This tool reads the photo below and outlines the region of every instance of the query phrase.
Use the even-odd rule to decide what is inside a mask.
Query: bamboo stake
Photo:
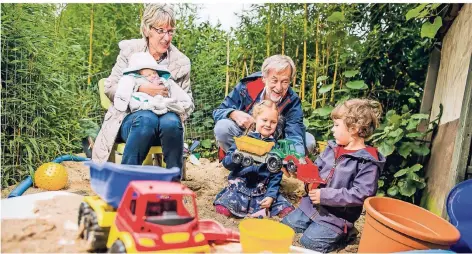
[[[303,60],[302,73],[302,77],[299,95],[302,101],[304,100],[305,92],[305,84],[306,64],[306,58],[307,44],[306,40],[307,32],[307,18],[308,16],[307,5],[305,2],[304,7],[305,11],[304,24],[304,43]]]
[[[227,54],[226,71],[226,83],[225,94],[225,98],[228,94],[229,90],[229,72],[230,54],[230,49],[229,36],[228,34],[227,41]]]
[[[246,60],[246,56],[244,55],[242,64],[241,69],[241,76],[240,74],[241,78],[241,79],[245,77],[244,73],[244,69]]]
[[[325,76],[328,76],[329,67],[329,63],[330,49],[329,44],[327,41],[326,48],[326,62],[325,69],[326,67]],[[324,93],[322,99],[322,107],[324,107],[326,100],[326,93]],[[324,83],[325,85],[327,81],[324,81]]]
[[[331,94],[330,102],[334,102],[334,93],[336,80],[338,64],[339,50],[340,49],[337,49],[336,54],[335,71],[333,77],[333,81],[332,85]],[[339,41],[338,42],[339,44]]]
[[[294,61],[296,63],[298,58],[299,50],[299,46],[297,45],[296,49],[296,53]],[[293,86],[295,86],[296,82],[296,72],[295,75],[294,75],[292,83],[293,83]]]
[[[250,68],[249,66],[250,73],[253,73],[253,69],[254,59],[254,54],[251,55]]]
[[[319,18],[317,18],[316,32],[315,41],[315,57],[314,76],[314,80],[312,92],[312,108],[315,109],[316,109],[317,88],[317,70],[319,63],[318,51],[319,31]]]
[[[92,84],[91,83],[91,75],[92,59],[93,47],[92,49],[93,43],[93,38],[94,20],[94,11],[93,4],[92,2],[91,9],[90,26],[89,39],[90,43],[89,50],[89,57],[88,76],[88,85]]]
[[[268,58],[270,55],[270,33],[271,17],[272,6],[270,3],[269,6],[268,20],[267,29],[267,39],[266,37],[267,43],[267,45],[266,54]]]
[[[284,55],[284,50],[285,52],[284,48],[285,49],[284,45],[285,41],[285,25],[282,25],[282,47],[281,54]]]

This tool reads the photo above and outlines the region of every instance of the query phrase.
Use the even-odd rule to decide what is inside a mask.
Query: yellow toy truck
[[[89,162],[91,170],[91,180],[92,188],[99,196],[86,196],[78,209],[79,236],[87,241],[87,250],[92,251],[103,251],[107,250],[112,253],[159,252],[210,252],[210,242],[217,243],[239,241],[239,233],[225,228],[217,222],[212,220],[199,220],[195,193],[185,186],[176,182],[151,180],[151,181],[136,180],[133,178],[146,178],[160,174],[159,179],[171,179],[173,174],[178,175],[179,170],[172,170],[151,166],[141,166],[119,165],[108,163],[100,165]],[[122,185],[127,179],[131,179],[123,192]],[[101,181],[107,174],[109,179],[105,182]],[[152,167],[154,173],[146,171]],[[119,198],[119,203],[115,202]],[[123,172],[116,171],[118,169]]]

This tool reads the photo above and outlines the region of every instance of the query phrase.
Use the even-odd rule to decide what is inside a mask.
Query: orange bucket
[[[460,237],[460,233],[452,224],[438,216],[418,206],[396,199],[384,197],[371,197],[366,200],[364,204],[366,211],[366,218],[359,246],[358,252],[399,252],[413,250],[444,249],[449,249],[450,246],[458,241]]]
[[[242,246],[242,252],[247,253],[269,252],[276,253],[288,253],[294,237],[295,233],[293,229],[286,225],[269,219],[261,219],[249,218],[243,220],[239,225],[241,248]]]

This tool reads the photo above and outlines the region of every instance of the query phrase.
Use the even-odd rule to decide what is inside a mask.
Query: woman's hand
[[[271,197],[265,197],[260,203],[260,207],[263,208],[270,208],[272,204],[274,199]]]
[[[314,189],[309,191],[308,195],[313,204],[319,204],[320,202],[320,189]]]
[[[239,126],[246,129],[250,127],[253,122],[254,124],[254,118],[250,115],[245,112],[237,110],[234,111],[229,114],[229,118],[230,118],[236,122],[238,126]]]
[[[146,83],[148,84],[144,84],[139,87],[138,92],[142,92],[147,94],[153,97],[157,95],[160,95],[164,97],[168,97],[169,93],[168,88],[163,85],[158,85],[151,83]]]

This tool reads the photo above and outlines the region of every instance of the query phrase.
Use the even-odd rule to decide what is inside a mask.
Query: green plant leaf
[[[406,136],[406,137],[411,138],[417,138],[422,137],[426,134],[419,132],[411,132],[413,133],[408,133]]]
[[[326,106],[324,107],[315,109],[312,113],[320,116],[326,116],[330,114],[331,114],[331,113],[334,108],[331,106]]]
[[[417,172],[418,171],[422,168],[423,168],[423,166],[419,164],[416,164],[414,165],[409,168],[409,171],[413,172]]]
[[[405,14],[406,18],[407,21],[418,16],[422,10],[426,7],[427,4],[420,4],[420,5],[408,11],[406,15]]]
[[[399,187],[400,194],[404,196],[411,197],[416,191],[416,184],[412,181],[405,181],[403,185]]]
[[[419,114],[415,114],[411,115],[411,117],[412,119],[425,120],[429,119],[429,115],[427,114],[423,114],[417,113]]]
[[[398,153],[404,158],[406,159],[411,153],[412,151],[411,143],[409,142],[404,142],[402,143],[401,144],[399,150],[398,148]]]
[[[385,143],[387,142],[383,142],[379,145],[378,149],[380,153],[384,156],[388,156],[392,154],[395,149],[396,148],[392,145]]]
[[[436,16],[433,23],[431,23],[428,21],[427,21],[422,25],[421,32],[421,38],[427,37],[428,38],[434,38],[437,32],[442,25],[442,19],[440,16]]]
[[[376,194],[376,196],[383,197],[385,196],[385,192],[382,190],[378,190]]]
[[[394,185],[392,186],[387,190],[387,194],[392,197],[396,196],[398,194],[399,190],[398,186]]]
[[[303,118],[303,123],[306,129],[307,128],[310,126],[310,123],[308,119],[307,118]]]
[[[202,147],[207,149],[211,148],[212,144],[211,140],[210,139],[206,139],[201,142]]]
[[[397,130],[396,128],[396,130],[389,133],[388,136],[391,137],[397,137],[401,135],[402,133],[403,135],[403,129],[398,128]]]
[[[346,86],[351,89],[359,90],[363,90],[368,88],[368,87],[363,80],[356,80],[354,81],[350,81],[346,83]]]
[[[384,186],[384,180],[379,179],[378,182],[378,188],[380,188]]]
[[[322,86],[319,90],[318,89],[319,94],[324,94],[328,92],[332,89],[332,85],[330,84]]]
[[[397,178],[402,176],[409,172],[409,168],[404,168],[406,169],[402,169],[398,171],[394,174],[394,178],[395,177]]]
[[[327,21],[331,22],[344,21],[345,19],[344,14],[341,12],[333,12],[327,19]]]
[[[329,78],[327,77],[329,76],[321,76],[317,78],[317,83],[321,82]]]
[[[409,119],[408,124],[406,127],[407,130],[412,130],[416,129],[421,120],[415,119]]]
[[[413,148],[413,151],[417,154],[423,156],[429,155],[428,154],[430,153],[430,149],[424,144],[417,146]]]
[[[348,70],[350,71],[345,71],[343,74],[344,76],[348,78],[356,76],[359,72],[358,70]]]

